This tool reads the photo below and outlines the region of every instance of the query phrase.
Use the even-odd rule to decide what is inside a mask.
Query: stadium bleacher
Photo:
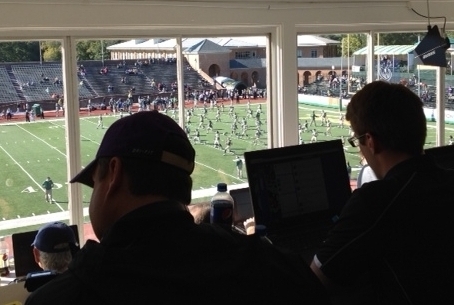
[[[177,81],[176,63],[156,63],[147,65],[137,64],[135,60],[120,61],[116,60],[108,60],[103,62],[99,61],[88,61],[80,62],[78,66],[83,67],[84,73],[78,73],[79,82],[79,96],[82,104],[89,99],[96,100],[101,100],[105,97],[118,96],[126,97],[130,89],[134,87],[133,96],[146,95],[155,96],[163,92],[151,86],[152,80],[165,85],[167,93],[172,91],[171,84]],[[63,95],[62,74],[62,64],[53,62],[36,63],[30,62],[26,63],[18,63],[0,64],[0,104],[14,104],[18,102],[27,103],[43,102],[44,108],[54,107],[54,102]],[[200,89],[203,78],[197,71],[193,70],[185,58],[184,63],[184,84],[193,89]],[[105,67],[109,70],[101,75],[100,71]],[[114,89],[109,91],[109,85]],[[122,78],[126,79],[122,83]]]
[[[20,101],[20,99],[6,68],[7,67],[1,66],[0,67],[0,103],[14,103],[18,101]]]
[[[63,95],[62,74],[62,65],[59,63],[53,63],[47,64],[21,64],[11,65],[11,69],[14,74],[20,89],[27,102],[32,102],[53,99],[57,99]],[[93,96],[85,86],[79,86],[79,95],[81,98]]]

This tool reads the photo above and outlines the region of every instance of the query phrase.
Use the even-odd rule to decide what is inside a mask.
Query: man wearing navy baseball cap
[[[78,244],[73,230],[63,222],[53,222],[47,224],[40,228],[31,246],[33,246],[33,252],[36,263],[44,270],[49,270],[61,273],[66,270],[72,258],[72,256],[78,249]]]
[[[286,304],[309,301],[313,304],[329,304],[322,285],[300,257],[280,251],[256,236],[241,235],[210,224],[196,224],[187,207],[191,200],[192,184],[191,174],[194,169],[196,153],[182,128],[171,118],[156,111],[143,111],[117,120],[106,132],[94,160],[70,181],[82,183],[93,188],[89,209],[91,223],[99,241],[88,240],[72,261],[67,271],[33,293],[28,299],[26,304],[141,304],[145,302],[161,304],[195,304],[238,303]]]

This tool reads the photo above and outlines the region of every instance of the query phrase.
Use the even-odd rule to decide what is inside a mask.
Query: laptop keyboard
[[[299,230],[294,228],[291,232],[280,232],[277,234],[270,235],[269,238],[276,246],[288,249],[300,255],[304,258],[306,262],[310,263],[317,250],[322,245],[325,238],[327,234],[328,228],[325,227],[321,228],[316,228],[308,230],[306,229]]]

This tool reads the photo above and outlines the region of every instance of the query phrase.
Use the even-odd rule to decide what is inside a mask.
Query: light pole
[[[420,73],[420,66],[418,63],[417,68],[417,87],[418,95],[421,99],[421,94],[420,90],[421,88]]]
[[[334,75],[335,77],[336,72],[334,71],[335,67],[334,65],[331,66],[331,70],[330,83],[329,81],[330,87],[330,91],[332,88],[332,80],[334,80]]]
[[[343,70],[343,55],[341,52],[341,57],[340,70],[341,74],[339,84],[339,111],[342,112],[342,89],[343,73],[342,68]]]
[[[350,90],[350,53],[349,38],[349,34],[347,34],[347,66],[348,64],[347,73],[347,94],[349,94]]]
[[[39,45],[39,51],[40,65],[42,65],[42,56],[41,43],[42,42],[38,41]]]
[[[101,51],[102,63],[103,68],[104,66],[104,43],[102,39],[101,42]]]
[[[451,75],[453,75],[453,53],[454,53],[452,50],[450,53],[451,58],[450,65]]]

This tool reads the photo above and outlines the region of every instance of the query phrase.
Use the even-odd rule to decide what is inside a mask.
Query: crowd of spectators
[[[167,99],[172,100],[171,95],[177,96],[178,85],[176,81],[168,81],[168,74],[158,78],[146,77],[149,73],[144,70],[146,66],[157,64],[176,64],[176,58],[151,58],[147,60],[138,60],[134,62],[124,60],[116,63],[103,63],[97,67],[91,63],[85,65],[81,63],[77,65],[77,72],[79,79],[79,91],[81,101],[92,99],[99,106],[100,101],[104,96],[108,101],[112,96],[115,101],[128,99],[132,102],[138,102],[137,97],[150,95],[152,102],[160,107],[164,104],[169,105]],[[63,83],[56,67],[52,66],[52,71],[44,69],[38,73],[34,79],[26,80],[20,84],[20,89],[24,91],[31,87],[29,92],[25,94],[28,102],[42,104],[46,110],[53,109],[58,99],[62,98]],[[247,98],[251,99],[264,98],[267,90],[252,87],[244,89],[216,90],[212,83],[203,79],[197,73],[195,78],[184,84],[185,96],[189,99],[195,99],[202,102],[221,98],[239,101]],[[158,95],[163,95],[163,97],[153,98]],[[134,76],[140,74],[140,79]],[[92,78],[97,79],[93,84]],[[110,107],[105,101],[106,108]],[[147,86],[147,78],[150,85]],[[82,103],[80,107],[85,107]]]

